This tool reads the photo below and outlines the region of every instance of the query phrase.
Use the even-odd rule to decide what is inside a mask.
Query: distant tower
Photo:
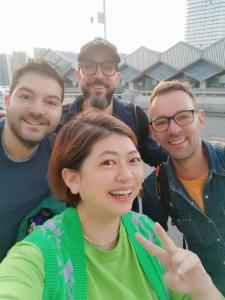
[[[22,51],[13,51],[11,58],[12,68],[13,73],[15,70],[16,69],[22,65],[27,61],[29,57],[27,53]]]
[[[204,48],[210,45],[220,39],[225,37],[225,0],[187,0],[186,32],[185,37],[187,43],[200,48]]]

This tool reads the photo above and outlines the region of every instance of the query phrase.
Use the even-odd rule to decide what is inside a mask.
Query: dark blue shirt
[[[49,191],[47,179],[48,162],[50,157],[51,149],[50,136],[41,142],[35,154],[31,158],[21,162],[15,162],[8,158],[4,150],[2,143],[2,131],[4,124],[4,120],[3,117],[0,121],[0,262],[7,252],[15,243],[17,234],[18,227],[23,218],[38,204],[47,196]]]

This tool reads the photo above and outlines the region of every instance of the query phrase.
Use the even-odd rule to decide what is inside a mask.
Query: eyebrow
[[[103,151],[102,154],[101,152],[99,156],[108,155],[117,155],[118,153],[119,152],[109,150],[105,150],[107,151]],[[128,151],[130,152],[126,153],[127,155],[134,154],[139,154],[139,151],[137,150],[131,150],[133,151]]]
[[[188,108],[190,109],[185,109],[179,110],[173,114],[169,116],[167,115],[163,114],[158,116],[158,117],[153,120],[153,121],[158,119],[161,118],[166,118],[170,117],[169,118],[174,116],[178,113],[192,110],[195,110],[195,108]]]
[[[24,87],[19,88],[17,91],[23,91],[23,90],[33,94],[34,93],[31,89]]]
[[[26,87],[22,87],[18,89],[17,92],[25,91],[30,93],[33,94],[34,94],[33,90],[30,89]],[[47,98],[54,98],[60,101],[61,103],[62,99],[63,98],[60,98],[56,95],[48,95]]]

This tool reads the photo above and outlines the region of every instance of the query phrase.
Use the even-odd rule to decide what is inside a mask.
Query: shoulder
[[[155,191],[156,179],[156,174],[155,170],[147,176],[144,180],[143,185],[144,190],[146,190],[150,193],[153,193]]]
[[[57,131],[66,123],[75,115],[79,112],[83,111],[82,110],[82,103],[83,99],[82,96],[77,96],[74,100],[73,102],[69,103],[63,105],[62,113],[60,121],[60,123],[59,127]]]
[[[203,146],[207,152],[209,162],[209,166],[213,169],[211,170],[221,171],[225,176],[225,144],[221,144],[216,142],[214,143],[210,143],[203,141]]]
[[[157,235],[155,232],[154,225],[154,221],[153,221],[147,216],[143,214],[137,213],[132,211],[122,217],[124,224],[128,231],[136,233],[137,232],[141,234],[147,238],[147,239],[152,241],[153,242],[158,244],[158,240]]]
[[[18,231],[17,237],[17,241],[21,241],[28,233],[28,228],[32,225],[37,222],[38,223],[43,222],[47,219],[58,214],[59,214],[64,211],[66,207],[65,203],[60,202],[51,195],[50,195],[44,199],[39,203],[24,217],[19,226]],[[32,219],[32,223],[31,222]]]
[[[38,152],[46,151],[49,155],[49,157],[52,151],[52,147],[53,148],[56,137],[56,134],[54,133],[52,133],[50,134],[41,141],[39,145]]]
[[[0,130],[4,127],[5,121],[5,117],[1,117],[0,120]]]
[[[133,104],[129,103],[130,102],[125,102],[115,97],[113,99],[113,104],[117,112],[118,108],[119,109],[126,111],[132,111],[133,109]]]
[[[42,254],[39,248],[35,245],[31,243],[26,241],[21,242],[16,244],[8,253],[7,257],[3,261],[0,266],[0,299],[6,299],[6,294],[8,295],[7,299],[18,299],[18,294],[20,299],[42,299],[42,295],[44,284],[45,271],[44,268],[44,262]]]
[[[27,236],[25,239],[26,240],[36,244],[40,247],[42,248],[45,244],[46,241],[50,241],[48,242],[54,241],[54,243],[56,239],[61,237],[62,234],[63,236],[65,224],[65,216],[64,211],[45,222],[43,225],[35,227],[34,232]]]

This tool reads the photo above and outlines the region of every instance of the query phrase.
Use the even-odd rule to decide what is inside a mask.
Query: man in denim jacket
[[[221,146],[213,144],[213,145],[201,140],[201,132],[204,127],[205,119],[203,111],[198,111],[195,98],[190,86],[186,83],[175,81],[169,81],[167,82],[160,82],[151,95],[150,104],[150,110],[151,128],[162,147],[170,154],[167,163],[167,168],[169,187],[169,194],[173,207],[175,222],[186,239],[189,249],[196,253],[200,258],[205,268],[217,287],[225,296],[225,148]],[[144,210],[154,221],[158,221],[165,227],[167,226],[168,212],[159,199],[156,190],[156,173],[154,172],[144,181],[144,198],[143,200]]]

